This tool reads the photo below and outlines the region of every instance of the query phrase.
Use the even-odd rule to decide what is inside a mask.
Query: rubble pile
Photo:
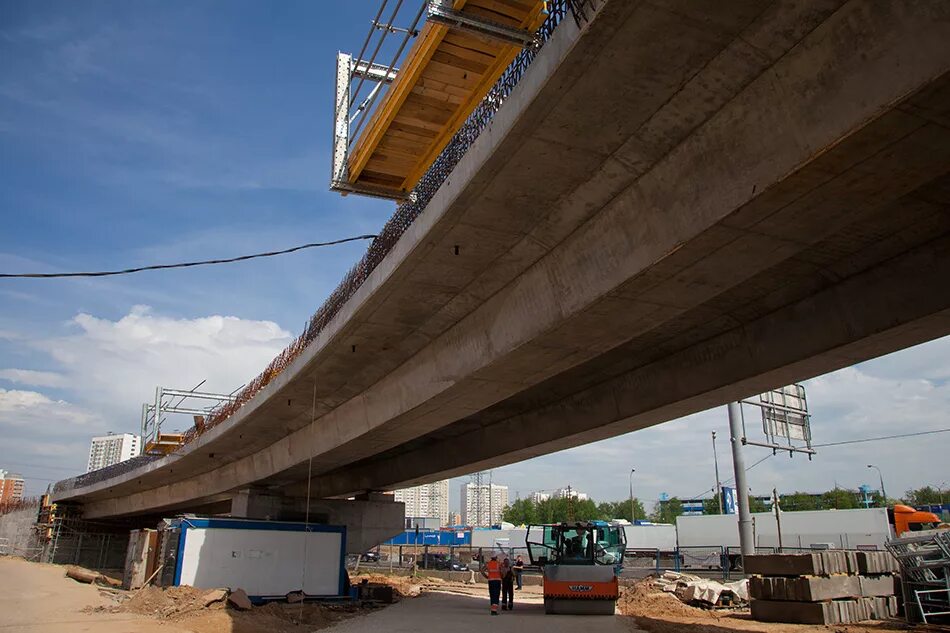
[[[653,584],[665,592],[671,593],[687,604],[709,608],[716,607],[731,607],[744,605],[749,599],[749,581],[745,579],[729,583],[723,583],[713,580],[692,575],[668,571],[664,573],[655,580]]]

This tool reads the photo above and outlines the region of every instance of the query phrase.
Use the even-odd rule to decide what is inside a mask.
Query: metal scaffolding
[[[946,624],[950,623],[950,531],[940,530],[918,535],[892,539],[885,546],[893,554],[900,564],[905,615],[909,623]]]

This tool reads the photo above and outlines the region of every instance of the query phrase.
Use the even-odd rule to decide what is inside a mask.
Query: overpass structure
[[[284,516],[354,495],[381,511],[374,493],[501,465],[622,434],[950,334],[950,5],[939,0],[913,2],[849,0],[672,2],[589,1],[584,19],[560,19],[491,115],[462,147],[453,139],[451,164],[441,155],[380,238],[385,248],[361,263],[360,283],[351,283],[300,351],[224,420],[175,453],[107,478],[66,480],[55,485],[55,501],[81,504],[90,519],[215,509],[241,516]]]

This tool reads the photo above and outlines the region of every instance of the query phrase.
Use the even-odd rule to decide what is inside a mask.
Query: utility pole
[[[885,490],[883,476],[880,468],[872,464],[868,464],[867,467],[877,470],[880,480],[881,492],[883,500],[883,504],[886,509],[887,506],[887,496]]]
[[[630,474],[630,483],[629,494],[631,509],[631,524],[635,525],[636,518],[636,514],[634,502],[633,489],[633,474],[635,473],[635,469],[631,469]]]
[[[738,523],[740,547],[743,556],[754,554],[754,539],[752,531],[752,522],[749,505],[749,496],[741,439],[741,406],[739,402],[730,402],[728,406],[728,413],[730,433],[730,439],[733,457],[738,509]]]
[[[715,493],[718,503],[719,515],[723,514],[722,497],[722,493],[718,467],[718,456],[716,450],[716,431],[712,431],[712,441],[714,457],[715,471]]]
[[[773,488],[773,510],[775,514],[776,523],[778,539],[778,550],[780,554],[783,548],[780,513],[780,505],[779,497],[777,493],[777,488]]]

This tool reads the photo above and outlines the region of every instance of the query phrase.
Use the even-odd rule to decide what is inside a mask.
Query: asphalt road
[[[383,630],[389,633],[417,633],[421,631],[451,631],[455,633],[501,633],[505,632],[530,633],[560,633],[595,630],[599,633],[630,633],[637,630],[633,619],[620,616],[558,616],[545,614],[540,594],[524,594],[516,591],[514,612],[501,612],[499,616],[490,616],[487,591],[483,586],[481,590],[451,592],[447,591],[429,591],[418,598],[401,601],[397,604],[364,617],[343,622],[328,630],[328,633],[378,633]]]

